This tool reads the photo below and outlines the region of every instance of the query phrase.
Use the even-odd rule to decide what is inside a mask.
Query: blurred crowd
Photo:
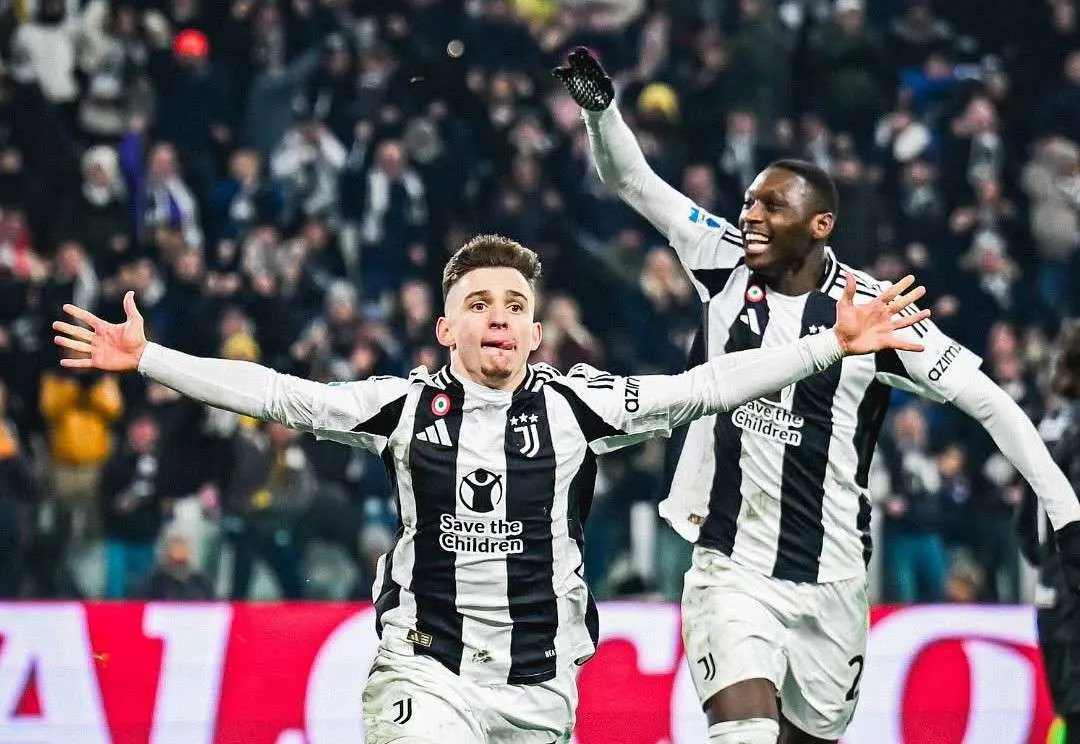
[[[1058,404],[1044,385],[1057,331],[1080,300],[1080,21],[1076,0],[405,0],[0,0],[0,597],[369,597],[373,560],[391,544],[396,520],[391,488],[376,457],[193,403],[135,375],[75,374],[59,367],[49,325],[67,301],[119,320],[122,293],[134,289],[153,339],[189,353],[248,360],[317,380],[342,381],[445,363],[433,336],[442,261],[475,231],[504,233],[537,250],[544,262],[541,359],[564,369],[583,361],[621,374],[680,371],[700,315],[695,293],[662,238],[605,190],[592,167],[579,111],[548,73],[575,44],[589,46],[616,77],[618,100],[656,171],[714,214],[735,219],[745,186],[769,160],[795,155],[827,167],[839,184],[842,206],[832,243],[842,260],[889,280],[913,269],[929,288],[938,324],[985,359],[984,369],[1038,421]],[[898,395],[877,457],[878,596],[893,601],[1017,601],[1021,570],[1011,519],[1026,486],[978,427],[955,411]],[[663,481],[664,445],[653,444],[603,464],[588,530],[587,576],[599,596],[677,596],[689,549],[654,519]]]

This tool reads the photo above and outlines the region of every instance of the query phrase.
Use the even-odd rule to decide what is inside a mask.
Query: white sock
[[[776,744],[779,736],[779,725],[777,721],[769,718],[752,718],[734,721],[727,721],[711,725],[708,731],[709,744]]]

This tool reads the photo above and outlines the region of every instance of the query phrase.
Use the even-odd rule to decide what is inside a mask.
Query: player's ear
[[[534,322],[532,325],[532,329],[530,347],[530,351],[536,351],[539,347],[542,341],[542,326],[540,322]]]
[[[436,327],[435,331],[437,340],[439,344],[449,349],[455,345],[454,336],[452,329],[448,320],[445,316],[440,316],[436,322]]]
[[[835,224],[835,215],[831,212],[825,212],[817,214],[812,218],[810,228],[812,239],[816,241],[826,240],[832,232]]]

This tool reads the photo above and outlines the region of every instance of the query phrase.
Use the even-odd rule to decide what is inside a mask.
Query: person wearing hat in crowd
[[[219,151],[232,141],[235,114],[225,78],[219,67],[206,34],[199,29],[187,28],[176,32],[167,48],[158,48],[150,55],[150,71],[159,91],[152,133],[156,139],[170,142],[176,149],[187,179],[205,214],[213,184]]]

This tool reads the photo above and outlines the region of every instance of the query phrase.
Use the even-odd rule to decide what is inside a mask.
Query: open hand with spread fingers
[[[120,372],[136,370],[147,343],[144,327],[144,321],[135,304],[134,292],[129,291],[124,295],[123,305],[126,317],[125,322],[117,324],[104,321],[86,309],[70,304],[65,304],[62,310],[85,326],[56,320],[51,326],[58,335],[53,338],[56,345],[86,356],[66,357],[60,360],[61,366],[80,369],[91,369]]]
[[[908,291],[915,282],[914,276],[908,275],[869,302],[858,305],[854,303],[856,284],[854,276],[848,273],[842,298],[837,306],[837,314],[834,329],[845,355],[865,354],[887,349],[917,352],[923,351],[923,345],[912,339],[911,334],[898,334],[897,331],[914,326],[930,317],[930,310],[910,310],[904,314],[899,314],[926,294],[925,287],[920,285]]]

